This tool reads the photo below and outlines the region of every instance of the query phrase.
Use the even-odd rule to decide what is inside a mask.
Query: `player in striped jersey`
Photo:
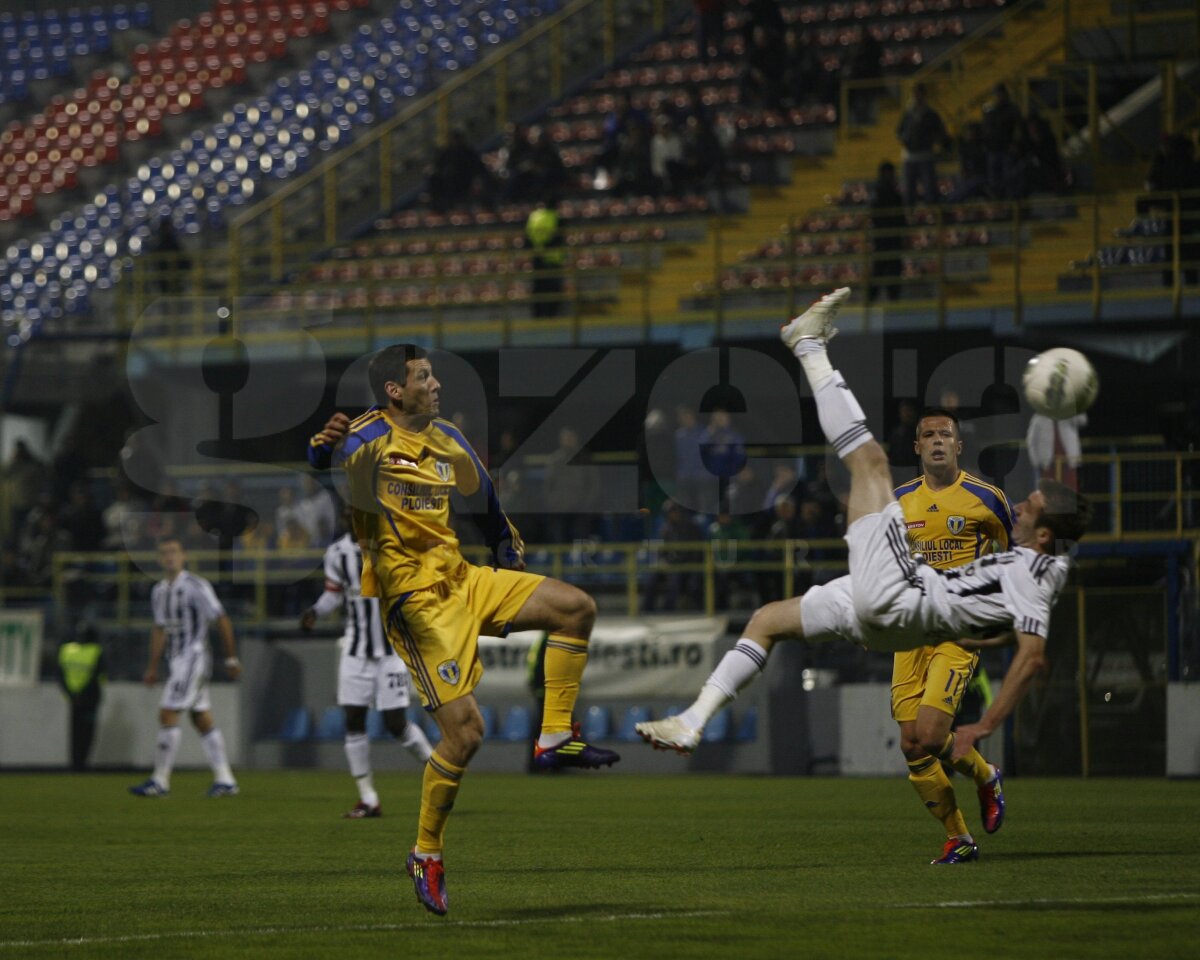
[[[368,708],[373,705],[381,712],[386,728],[422,764],[428,760],[432,749],[421,727],[406,720],[409,703],[409,674],[403,662],[395,653],[386,636],[380,616],[378,598],[361,596],[361,550],[349,531],[329,545],[324,556],[325,591],[301,617],[300,627],[308,633],[318,618],[345,604],[345,629],[340,641],[337,700],[345,715],[345,753],[359,792],[359,801],[344,817],[350,819],[381,817],[380,801],[373,783],[366,724]]]
[[[967,754],[1011,714],[1046,661],[1044,652],[1051,610],[1068,576],[1070,547],[1082,537],[1091,515],[1087,499],[1061,484],[1045,480],[1016,509],[1011,550],[983,556],[962,567],[941,571],[911,555],[903,511],[894,496],[888,458],[870,432],[859,404],[827,356],[826,343],[836,332],[831,324],[838,307],[851,291],[844,287],[827,296],[782,329],[781,337],[797,356],[813,391],[821,429],[851,474],[848,514],[849,575],[809,590],[802,598],[769,603],[755,612],[743,636],[721,660],[692,705],[679,715],[636,725],[641,736],[656,747],[690,754],[699,743],[706,723],[761,672],[775,643],[787,640],[827,641],[839,638],[891,653],[949,640],[972,647],[1013,641],[1017,648],[1000,692],[979,721],[949,734],[937,754],[952,763]]]
[[[564,582],[526,572],[523,542],[502,508],[489,474],[462,433],[450,422],[439,418],[441,386],[424,349],[399,343],[374,354],[367,375],[378,405],[353,421],[336,412],[310,442],[309,459],[313,467],[341,466],[347,479],[355,535],[363,550],[363,595],[379,597],[391,641],[412,672],[416,688],[443,735],[425,767],[416,843],[405,864],[419,901],[431,912],[443,916],[448,910],[442,851],[446,824],[466,768],[483,740],[484,724],[474,692],[483,670],[478,651],[478,635],[505,635],[511,630],[538,629],[550,632],[546,642],[544,712],[532,762],[541,769],[610,767],[620,756],[581,739],[572,719],[596,614],[595,602],[583,591]],[[491,550],[494,566],[479,566],[466,562],[450,522],[452,494],[466,499]]]
[[[893,491],[901,507],[913,551],[929,565],[944,570],[963,566],[996,549],[1007,551],[1013,524],[1012,510],[1004,493],[958,467],[963,446],[957,418],[948,410],[933,408],[924,411],[916,424],[914,446],[923,474]],[[978,849],[956,801],[954,789],[938,757],[978,663],[978,653],[950,640],[894,654],[892,685],[892,715],[899,725],[901,750],[905,757],[910,781],[926,810],[945,827],[947,838],[941,855],[933,863],[952,864],[978,859]],[[975,782],[985,832],[994,833],[1002,824],[1005,809],[1001,773],[973,748],[953,766]]]
[[[132,794],[143,797],[166,797],[170,790],[170,778],[181,737],[179,713],[189,712],[215,779],[207,794],[211,798],[233,796],[240,792],[227,759],[223,737],[211,714],[208,684],[212,671],[212,655],[209,640],[210,625],[215,623],[223,646],[225,673],[233,681],[241,674],[232,625],[210,582],[186,570],[185,548],[177,538],[167,538],[159,543],[158,554],[165,576],[151,591],[154,626],[151,633],[150,658],[143,680],[149,686],[156,684],[159,665],[165,651],[170,673],[160,701],[160,728],[156,742],[155,765],[150,779],[129,789]]]

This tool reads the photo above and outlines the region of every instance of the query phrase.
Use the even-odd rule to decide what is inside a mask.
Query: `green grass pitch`
[[[1200,781],[1010,779],[1008,821],[997,835],[983,838],[980,863],[936,869],[927,862],[940,849],[940,832],[904,780],[625,776],[608,772],[542,777],[479,774],[467,777],[448,831],[447,868],[451,915],[441,920],[419,908],[402,867],[413,834],[420,781],[414,773],[377,776],[386,816],[370,822],[339,819],[355,798],[347,775],[323,772],[245,773],[239,798],[206,800],[207,775],[177,773],[169,799],[141,801],[126,794],[136,775],[0,775],[0,960],[49,957],[158,958],[546,958],[922,958],[1200,957]],[[970,823],[979,822],[972,790],[958,780]]]

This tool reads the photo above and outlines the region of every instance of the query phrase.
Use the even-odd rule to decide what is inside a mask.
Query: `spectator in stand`
[[[525,227],[525,241],[533,253],[533,275],[531,287],[532,302],[531,310],[533,318],[554,318],[562,313],[567,257],[566,247],[556,202],[552,199],[539,202],[528,216]]]
[[[1154,156],[1146,182],[1146,190],[1156,193],[1179,193],[1180,230],[1181,236],[1180,257],[1185,269],[1185,278],[1188,283],[1194,283],[1200,266],[1200,223],[1200,196],[1190,195],[1190,191],[1200,190],[1200,168],[1192,140],[1184,133],[1164,135],[1159,149]],[[1151,198],[1145,209],[1158,209],[1170,220],[1174,217],[1174,197],[1159,196]],[[1171,285],[1174,279],[1174,269],[1167,269],[1163,275],[1164,284]]]
[[[695,412],[690,407],[681,404],[676,409],[676,428],[674,432],[675,466],[675,485],[671,493],[671,498],[689,509],[695,509],[701,502],[705,488],[712,478],[704,465],[702,447],[705,430],[699,423]]]
[[[464,130],[456,128],[452,130],[446,143],[436,152],[428,173],[431,204],[435,210],[441,212],[466,205],[475,197],[490,203],[491,189],[491,177],[479,154],[468,142]]]
[[[23,565],[20,551],[14,542],[7,540],[0,547],[0,587],[13,588],[28,587],[28,577]]]
[[[723,507],[709,525],[707,531],[708,542],[712,544],[716,569],[714,579],[715,606],[718,610],[729,609],[731,592],[737,587],[748,587],[749,575],[736,569],[739,556],[746,560],[745,546],[739,546],[749,539],[749,530],[742,520],[732,515],[727,507]]]
[[[165,296],[178,296],[183,292],[185,278],[191,267],[191,260],[187,255],[172,224],[170,217],[164,217],[159,223],[155,260],[159,288]]]
[[[904,197],[910,206],[917,202],[918,188],[922,199],[926,204],[937,204],[940,198],[937,180],[936,165],[938,153],[948,142],[949,138],[942,118],[928,101],[925,87],[921,84],[914,84],[912,98],[897,127],[897,136],[902,146],[904,187]]]
[[[630,120],[626,124],[621,137],[617,155],[615,175],[615,188],[618,193],[629,196],[641,196],[655,192],[655,184],[651,164],[651,144],[645,129],[640,123]]]
[[[600,476],[595,466],[587,463],[577,433],[568,426],[559,431],[558,446],[547,459],[542,484],[544,509],[548,512],[548,522],[553,542],[570,543],[588,539],[592,531],[593,515],[596,511],[600,495]]]
[[[719,59],[722,55],[722,47],[724,36],[724,0],[693,0],[693,5],[696,24],[696,42],[701,62],[707,64],[713,56]]]
[[[752,535],[757,527],[765,490],[765,482],[754,469],[749,461],[731,481],[726,492],[729,510],[732,515],[744,522]]]
[[[261,551],[269,549],[274,546],[274,529],[272,523],[261,518],[258,513],[251,512],[247,518],[247,523],[239,542],[241,549],[245,551]]]
[[[958,151],[960,170],[956,186],[947,199],[952,203],[957,203],[985,197],[987,193],[987,166],[986,151],[983,144],[983,128],[981,122],[968,123],[958,142]]]
[[[1065,186],[1064,170],[1058,144],[1047,120],[1039,112],[1031,111],[1025,121],[1022,157],[1023,169],[1022,173],[1023,189],[1026,195],[1034,193],[1061,193]]]
[[[122,478],[118,483],[114,501],[105,508],[102,514],[105,531],[103,547],[112,550],[125,549],[139,538],[137,517],[143,510],[142,505],[134,498],[131,484]]]
[[[497,176],[501,182],[501,194],[506,201],[518,202],[526,199],[533,186],[527,180],[532,154],[532,147],[529,136],[529,128],[524,125],[510,123],[506,127],[502,143],[497,153]]]
[[[903,270],[902,252],[905,244],[904,231],[907,225],[904,201],[897,186],[895,168],[889,160],[879,164],[877,179],[873,187],[870,208],[873,253],[871,274],[872,278],[867,290],[868,303],[876,300],[881,290],[889,301],[896,301],[900,295],[899,279]]]
[[[337,520],[333,500],[329,493],[316,478],[310,475],[305,475],[302,480],[302,488],[303,496],[297,504],[297,512],[302,524],[309,534],[309,545],[315,547],[325,547],[332,540]]]
[[[712,126],[704,121],[697,115],[693,114],[686,119],[683,135],[685,166],[687,179],[693,189],[702,189],[716,188],[719,192],[724,185],[723,152]]]
[[[730,414],[722,408],[715,408],[710,415],[708,424],[700,436],[701,458],[707,472],[721,481],[731,481],[746,464],[746,453],[743,436],[732,425]]]
[[[188,524],[183,521],[190,519],[191,507],[187,499],[180,494],[177,484],[172,480],[166,480],[152,501],[146,523],[146,533],[156,543],[167,536],[167,530],[173,536],[178,537],[187,547],[194,538],[192,531],[185,531]]]
[[[813,586],[835,578],[839,571],[813,569],[814,564],[837,557],[838,551],[826,547],[814,545],[814,541],[837,540],[841,535],[835,520],[826,510],[820,501],[813,499],[806,499],[801,502],[794,528],[796,537],[805,542],[804,553],[798,566],[793,592],[798,595]]]
[[[775,0],[749,0],[744,7],[746,16],[742,26],[744,45],[748,49],[752,42],[754,33],[757,28],[761,28],[771,35],[782,38],[786,30],[786,26],[779,3]]]
[[[983,109],[983,145],[985,149],[988,191],[993,199],[1013,199],[1018,189],[1018,178],[1022,121],[1020,111],[1010,98],[1006,85],[997,82],[993,90],[993,98]]]
[[[659,113],[655,118],[655,132],[650,144],[650,164],[652,173],[659,191],[668,194],[679,193],[679,186],[684,179],[683,152],[683,141],[667,113]]]
[[[765,535],[776,518],[776,505],[781,497],[790,497],[799,482],[799,475],[794,464],[788,463],[779,463],[774,465],[772,479],[763,494],[761,502],[759,535]]]
[[[662,519],[656,537],[658,549],[653,572],[647,582],[643,606],[644,612],[673,611],[682,607],[695,606],[694,601],[698,595],[701,579],[699,571],[682,569],[685,565],[697,564],[700,558],[696,551],[678,545],[702,540],[702,532],[693,515],[671,500],[664,502]],[[659,596],[665,589],[665,597],[660,608]]]
[[[861,126],[873,123],[875,102],[878,95],[878,82],[882,75],[883,48],[868,26],[859,29],[859,36],[844,62],[842,74],[843,79],[853,83],[848,94],[848,108],[850,123]]]
[[[61,525],[71,539],[71,549],[78,551],[94,551],[100,549],[105,539],[105,526],[101,512],[86,481],[79,481],[71,488],[68,498],[68,506],[63,510]]]
[[[567,184],[567,170],[560,153],[543,127],[533,126],[528,133],[531,146],[531,156],[528,176],[539,186],[541,196],[558,196]]]
[[[1035,412],[1031,417],[1026,433],[1026,445],[1034,473],[1033,481],[1035,485],[1042,479],[1055,479],[1073,490],[1078,490],[1078,468],[1082,461],[1082,449],[1080,431],[1087,426],[1088,420],[1086,413],[1056,421]]]
[[[537,126],[510,125],[504,145],[500,148],[498,160],[498,174],[504,184],[503,193],[506,200],[517,202],[531,200],[561,191],[566,182],[566,169],[559,153],[543,130]]]
[[[769,109],[777,110],[781,107],[786,88],[787,53],[782,31],[774,32],[761,25],[755,25],[746,48],[745,61],[741,82],[743,101],[747,104],[758,104]]]
[[[53,579],[53,560],[56,553],[69,551],[72,547],[70,535],[58,525],[56,516],[51,510],[37,511],[36,517],[31,510],[32,526],[28,525],[22,536],[21,553],[21,563],[32,586],[49,587]]]
[[[607,115],[602,126],[602,145],[595,162],[596,170],[604,169],[611,177],[615,175],[621,145],[631,124],[641,126],[648,136],[650,125],[649,118],[643,110],[636,106],[631,93],[624,90],[620,95],[614,110]]]
[[[918,406],[912,399],[901,399],[897,408],[897,423],[888,436],[887,449],[889,462],[893,467],[913,468],[917,459],[912,445],[918,419]]]
[[[47,468],[34,454],[25,439],[18,439],[15,445],[12,456],[4,471],[4,480],[10,512],[7,521],[7,531],[18,532],[27,514],[37,502],[46,485],[47,477]]]
[[[829,86],[827,73],[807,32],[796,25],[791,25],[784,34],[787,68],[784,80],[785,95],[791,103],[801,106],[817,103],[826,103],[833,99]]]
[[[299,517],[299,510],[295,488],[289,485],[281,487],[278,492],[278,503],[275,513],[275,529],[279,535],[288,528],[292,519]]]

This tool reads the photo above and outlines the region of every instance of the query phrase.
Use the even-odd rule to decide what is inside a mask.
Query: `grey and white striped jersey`
[[[313,607],[319,616],[328,613],[344,600],[346,607],[346,621],[341,646],[348,655],[368,659],[381,658],[391,653],[391,647],[385,636],[380,615],[378,598],[362,598],[360,577],[362,565],[361,550],[351,534],[347,533],[327,547],[324,559],[325,581],[325,592]]]
[[[1047,637],[1051,611],[1067,579],[1070,565],[1068,558],[1043,554],[1019,545],[1012,550],[984,556],[964,566],[940,571],[922,564],[920,568],[928,599],[940,621],[947,625],[951,634],[960,637],[983,637],[995,634],[1010,627],[1018,632]]]
[[[152,588],[151,601],[154,623],[166,632],[166,655],[171,658],[208,650],[208,636],[210,624],[224,615],[225,611],[210,582],[184,569],[174,580],[161,580]]]

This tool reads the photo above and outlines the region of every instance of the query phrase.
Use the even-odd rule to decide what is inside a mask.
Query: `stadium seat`
[[[311,717],[307,708],[300,707],[290,710],[286,715],[278,733],[278,740],[287,743],[299,743],[308,740],[311,733]]]
[[[489,705],[480,705],[479,708],[483,721],[483,734],[485,739],[489,739],[495,736],[496,730],[496,713],[495,708]]]
[[[636,724],[651,720],[651,712],[646,706],[635,705],[627,708],[624,713],[617,734],[617,739],[624,742],[635,742],[641,739],[635,728]]]
[[[497,738],[504,741],[513,742],[528,742],[532,737],[532,715],[529,707],[518,704],[510,707],[506,710],[497,733]]]
[[[745,710],[737,724],[733,735],[735,740],[739,742],[751,742],[756,740],[758,736],[758,707],[750,706]]]
[[[324,741],[343,740],[345,735],[345,720],[342,708],[335,706],[330,706],[323,711],[315,733],[316,739]]]
[[[594,705],[587,708],[582,725],[582,735],[585,740],[591,742],[606,739],[610,736],[611,718],[610,710],[605,706]]]
[[[369,738],[373,741],[391,739],[391,734],[387,729],[381,712],[371,708],[368,712],[366,725]]]
[[[705,727],[702,741],[712,743],[724,742],[730,736],[731,720],[731,710],[727,707],[716,714]]]

